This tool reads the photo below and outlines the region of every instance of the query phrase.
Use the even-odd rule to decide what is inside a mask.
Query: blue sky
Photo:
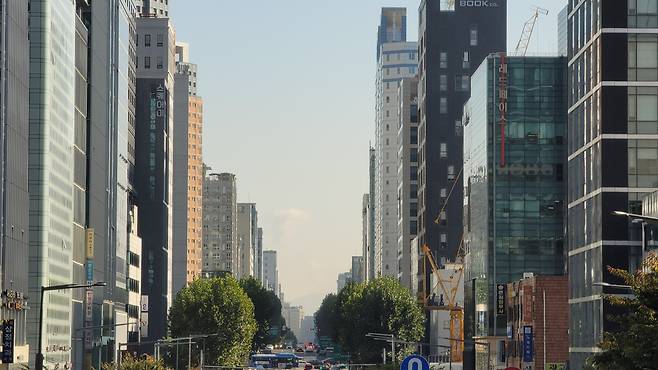
[[[381,6],[407,6],[409,40],[417,39],[417,11],[419,0],[380,1],[376,0],[172,0],[170,10],[178,40],[190,43],[190,60],[199,65],[199,91],[205,102],[203,153],[205,162],[216,172],[231,172],[237,175],[239,202],[257,202],[260,224],[264,229],[264,248],[278,250],[280,280],[287,302],[304,305],[306,314],[312,314],[325,294],[335,290],[337,274],[349,270],[352,256],[361,253],[361,198],[368,189],[368,142],[374,139],[374,96],[376,33]],[[551,13],[538,21],[528,54],[556,52],[557,12],[566,4],[566,0],[508,0],[508,48],[515,47],[525,21],[531,16],[534,4],[549,9]]]

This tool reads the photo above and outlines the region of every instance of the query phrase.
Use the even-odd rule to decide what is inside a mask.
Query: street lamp
[[[108,284],[104,282],[97,282],[92,284],[68,284],[48,286],[41,286],[40,297],[40,301],[38,329],[38,345],[36,357],[35,362],[35,366],[36,370],[43,370],[44,360],[44,356],[42,350],[42,336],[43,332],[42,327],[43,319],[44,295],[46,291],[62,290],[66,290],[82,288],[103,287]]]
[[[622,289],[627,289],[632,290],[632,287],[628,285],[612,284],[604,282],[593,282],[592,284],[596,286],[607,287]]]
[[[392,363],[395,363],[395,347],[396,339],[394,335],[393,334],[375,333],[370,333],[366,334],[366,336],[367,337],[373,338],[374,340],[390,342],[391,343],[392,355]]]
[[[611,213],[617,216],[622,216],[630,218],[633,218],[632,223],[641,223],[641,230],[642,236],[641,243],[642,261],[644,261],[646,257],[647,247],[645,227],[649,224],[658,225],[658,217],[649,216],[631,213],[618,210],[616,210]]]

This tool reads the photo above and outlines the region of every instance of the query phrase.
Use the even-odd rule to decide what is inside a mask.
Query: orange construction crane
[[[464,310],[457,300],[458,291],[463,277],[463,238],[457,253],[459,261],[453,264],[446,264],[444,269],[439,269],[430,249],[426,244],[421,247],[426,260],[423,264],[425,278],[423,282],[424,289],[423,296],[423,303],[426,309],[431,310],[449,311],[450,315],[450,338],[458,339],[450,342],[451,352],[451,358],[453,362],[461,362],[463,359],[463,340],[464,336],[463,325],[463,320]],[[436,280],[436,284],[429,291],[427,280],[428,275],[426,270],[429,263]],[[439,293],[439,302],[436,302],[436,295],[435,291]]]

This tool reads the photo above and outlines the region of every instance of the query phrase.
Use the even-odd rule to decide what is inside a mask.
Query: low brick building
[[[522,280],[507,284],[505,308],[507,316],[507,334],[505,363],[510,367],[516,367],[521,369],[544,370],[547,363],[546,370],[558,370],[565,369],[569,356],[569,343],[568,330],[569,326],[568,285],[568,276],[532,276]]]

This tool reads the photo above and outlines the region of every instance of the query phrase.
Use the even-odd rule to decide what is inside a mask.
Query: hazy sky
[[[237,174],[238,202],[256,202],[259,215],[259,224],[264,230],[264,248],[278,251],[279,275],[286,301],[304,306],[306,314],[313,314],[325,294],[336,290],[337,274],[349,270],[352,256],[361,254],[361,196],[368,191],[368,142],[374,140],[374,99],[376,32],[382,6],[405,6],[408,10],[408,40],[416,40],[418,0],[381,1],[377,0],[171,0],[171,12],[178,40],[190,43],[190,60],[199,66],[199,92],[205,102],[203,150],[204,160],[216,172],[229,172]],[[557,12],[566,4],[566,0],[508,0],[508,48],[515,48],[525,21],[531,16],[533,4],[548,8],[551,13],[538,21],[528,54],[556,51]]]

